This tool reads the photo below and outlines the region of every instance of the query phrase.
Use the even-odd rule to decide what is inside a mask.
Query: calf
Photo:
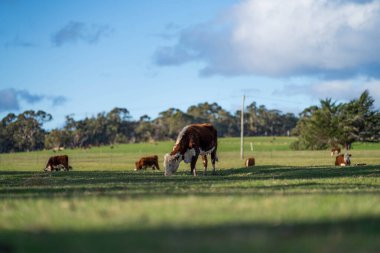
[[[350,160],[351,154],[347,153],[339,155],[338,155],[335,160],[335,166],[347,166],[351,165],[351,161]]]
[[[67,171],[73,167],[69,166],[68,156],[66,155],[62,155],[60,156],[56,156],[50,157],[48,161],[44,170],[47,171],[52,171],[56,170],[57,171],[61,169],[61,168],[66,171]]]
[[[139,161],[135,162],[135,171],[143,169],[145,169],[148,167],[152,167],[153,170],[157,169],[160,170],[158,163],[158,156],[156,155],[154,156],[142,157]]]
[[[255,166],[255,158],[254,157],[251,157],[247,158],[245,162],[245,166],[248,167]]]
[[[331,156],[338,155],[341,151],[342,150],[338,147],[334,147],[332,148],[331,149]]]

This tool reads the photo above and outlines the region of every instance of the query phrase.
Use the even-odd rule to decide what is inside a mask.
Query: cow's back
[[[208,150],[212,148],[217,148],[217,130],[210,124],[193,124],[195,125],[190,125],[187,131],[189,131],[191,135],[196,135],[197,139],[199,140],[199,144],[200,148],[204,150]]]

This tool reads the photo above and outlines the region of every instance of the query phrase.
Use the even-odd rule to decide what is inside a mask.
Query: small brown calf
[[[349,166],[351,165],[351,161],[350,160],[351,154],[347,153],[339,155],[338,155],[335,160],[335,166]]]
[[[66,171],[67,171],[73,168],[70,166],[69,165],[68,156],[66,155],[62,155],[60,156],[56,156],[50,157],[48,161],[44,170],[47,171],[55,171],[53,170],[59,171],[61,168]]]
[[[255,158],[254,157],[250,157],[246,159],[245,164],[246,167],[255,166]]]
[[[158,157],[157,155],[153,155],[155,156],[142,157],[139,161],[135,162],[135,171],[143,169],[147,169],[145,168],[150,167],[154,170],[157,168],[159,171],[160,169],[158,163]]]
[[[334,147],[332,148],[331,149],[331,156],[338,155],[341,151],[342,150],[338,147]]]

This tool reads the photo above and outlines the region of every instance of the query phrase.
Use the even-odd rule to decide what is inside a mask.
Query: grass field
[[[59,153],[69,155],[74,171],[49,173],[42,172],[48,157],[54,154],[50,151],[33,152],[0,155],[0,252],[107,252],[112,251],[135,252],[336,252],[380,252],[380,144],[356,144],[351,151],[353,164],[366,162],[367,166],[333,167],[334,160],[328,151],[290,151],[288,146],[295,139],[282,137],[276,138],[257,137],[245,139],[245,155],[255,155],[257,167],[243,168],[239,155],[239,138],[225,138],[219,140],[219,161],[216,175],[211,175],[192,177],[188,165],[182,164],[177,174],[171,177],[163,177],[163,171],[133,171],[134,163],[141,155],[159,154],[161,166],[163,154],[171,150],[173,142],[162,142],[155,144],[133,144],[94,148],[87,150],[66,150]],[[249,142],[253,143],[253,154],[250,149]],[[200,162],[197,170],[201,172]]]

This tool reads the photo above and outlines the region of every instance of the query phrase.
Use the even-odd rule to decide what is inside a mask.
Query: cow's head
[[[49,163],[45,168],[44,171],[52,171],[52,167]]]
[[[173,155],[167,154],[166,153],[164,157],[164,161],[163,166],[164,164],[165,171],[164,175],[166,176],[170,176],[177,171],[178,168],[180,163],[182,160],[182,155],[179,154],[181,153],[178,153]]]
[[[139,166],[139,162],[137,162],[139,161],[135,162],[135,171],[136,171],[140,169]]]
[[[350,158],[351,156],[352,155],[346,152],[344,155],[344,162],[346,165],[350,165],[351,163]]]

